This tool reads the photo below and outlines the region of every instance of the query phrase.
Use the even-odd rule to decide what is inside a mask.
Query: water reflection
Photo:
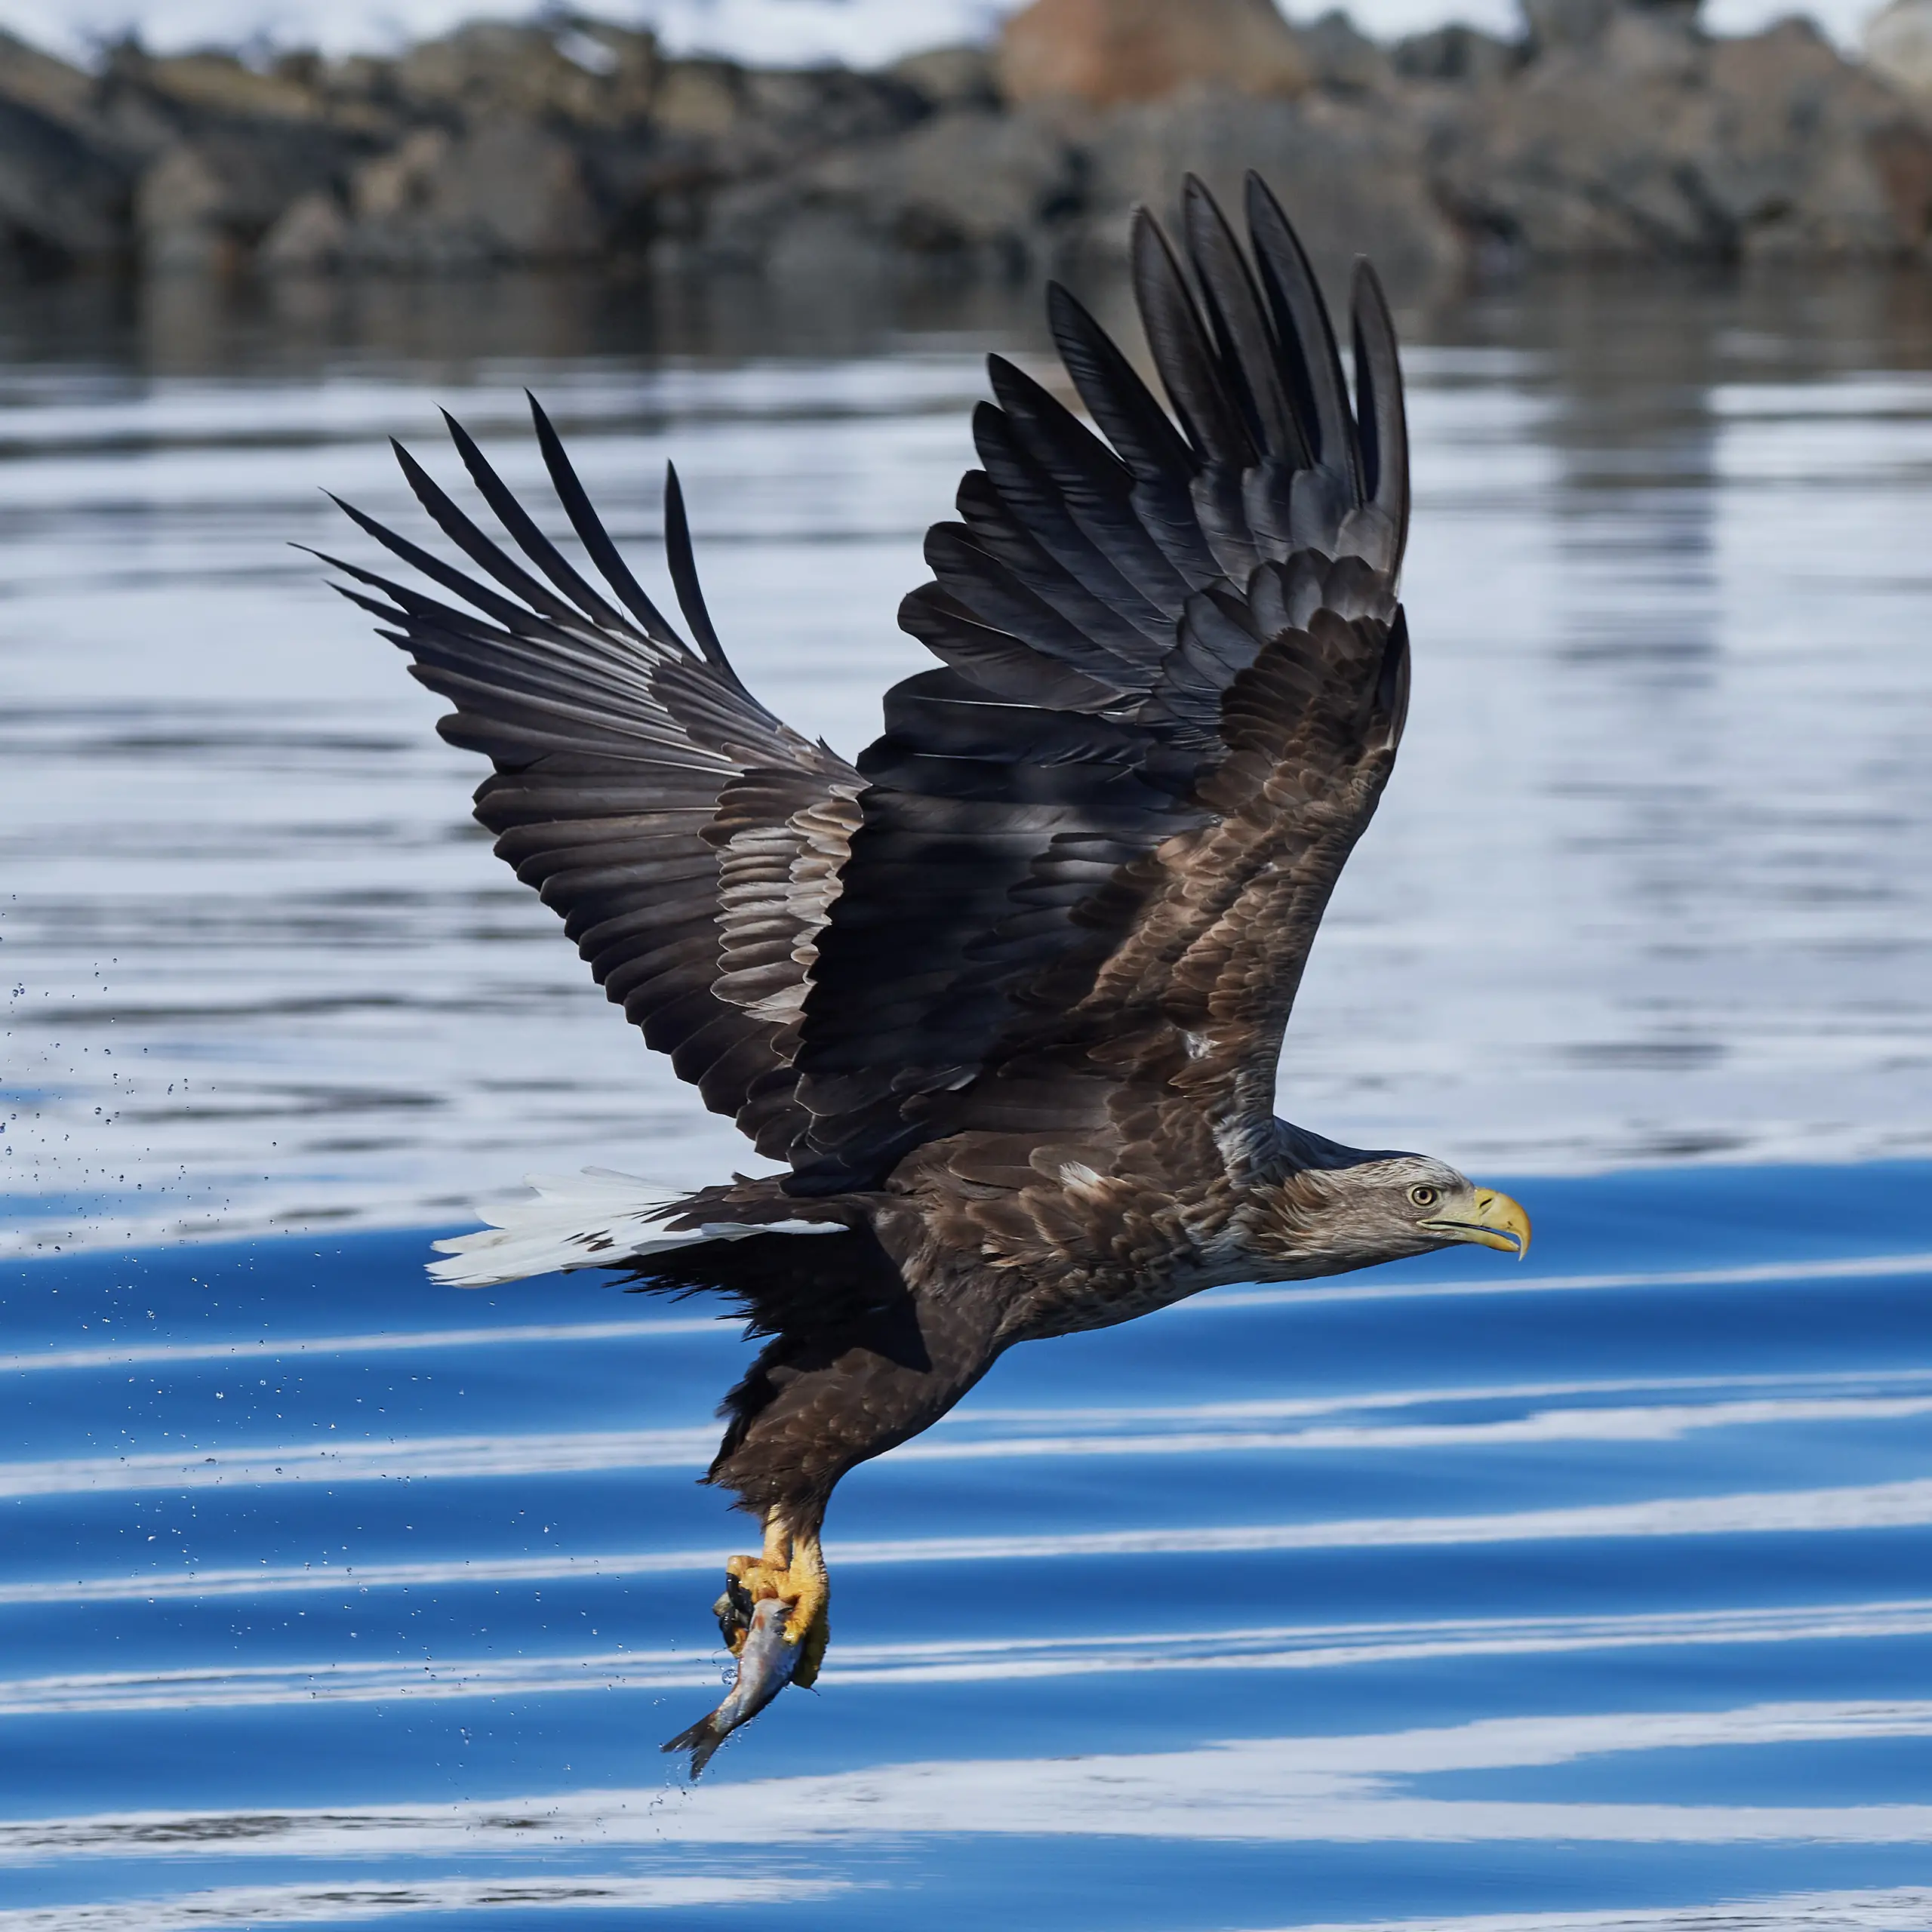
[[[459,1297],[423,1278],[420,1233],[294,1238],[16,1263],[0,1272],[9,1428],[0,1453],[0,1932],[353,1923],[737,1924],[764,1911],[860,1932],[1030,1924],[1047,1897],[1057,1925],[1208,1932],[1235,1927],[1903,1928],[1921,1924],[1932,1869],[1927,1764],[1932,1390],[1921,1165],[1638,1174],[1535,1183],[1545,1274],[1501,1284],[1454,1254],[1312,1290],[1227,1290],[1116,1330],[1016,1352],[937,1429],[842,1485],[830,1533],[838,1636],[820,1696],[784,1698],[690,1791],[666,1771],[655,1742],[714,1700],[722,1660],[700,1610],[739,1532],[693,1478],[715,1427],[705,1411],[743,1350],[708,1308],[627,1315],[608,1283],[574,1275]]]
[[[11,1035],[3,1190],[25,1242],[123,1241],[150,1231],[441,1219],[526,1169],[617,1161],[682,1185],[738,1162],[735,1140],[625,1037],[545,914],[493,866],[461,807],[474,773],[428,733],[435,709],[286,543],[346,541],[318,485],[390,514],[404,502],[383,434],[434,444],[438,403],[452,401],[521,486],[534,480],[520,388],[543,390],[623,541],[647,558],[656,546],[663,458],[681,463],[720,621],[749,674],[780,711],[850,752],[875,729],[878,691],[913,662],[891,617],[964,463],[981,348],[1042,355],[1036,291],[865,281],[789,289],[726,282],[669,288],[543,279],[229,291],[196,282],[14,291],[0,312],[0,593],[8,610],[0,846]],[[1283,1067],[1284,1111],[1357,1143],[1422,1146],[1481,1171],[1709,1156],[1847,1158],[1923,1149],[1932,882],[1918,858],[1932,824],[1921,497],[1932,473],[1932,314],[1922,281],[1844,274],[1825,284],[1567,280],[1408,311],[1419,498],[1407,589],[1419,645],[1416,704],[1402,769],[1317,947]]]

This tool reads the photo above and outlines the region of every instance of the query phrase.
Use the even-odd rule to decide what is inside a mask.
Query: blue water
[[[578,1275],[465,1295],[427,1283],[421,1232],[270,1239],[14,1263],[4,1276],[6,1543],[0,1567],[0,1925],[323,1924],[434,1914],[452,1925],[735,1925],[783,1895],[807,1927],[1265,1927],[1646,1911],[1669,1924],[1932,1923],[1932,1166],[1653,1171],[1519,1182],[1540,1229],[1528,1263],[1465,1253],[1304,1290],[1226,1290],[1117,1331],[1019,1349],[937,1430],[844,1484],[830,1521],[835,1644],[819,1692],[788,1694],[688,1789],[654,1747],[715,1697],[724,1666],[705,1609],[741,1527],[697,1477],[743,1346],[730,1322]]]
[[[1283,1063],[1282,1110],[1357,1144],[1420,1146],[1521,1195],[1538,1229],[1527,1263],[1472,1252],[1301,1291],[1229,1289],[1124,1328],[1017,1352],[944,1425],[846,1483],[829,1523],[834,1651],[817,1693],[789,1692],[690,1789],[656,1746],[715,1701],[725,1669],[706,1608],[749,1526],[697,1482],[744,1350],[731,1324],[581,1275],[464,1295],[426,1281],[427,1241],[525,1173],[600,1164],[697,1183],[745,1162],[744,1149],[624,1032],[555,928],[463,821],[471,762],[433,737],[437,708],[288,543],[346,540],[318,484],[407,518],[385,435],[432,450],[449,401],[521,485],[534,481],[521,391],[545,395],[624,545],[651,555],[667,456],[685,477],[712,606],[749,680],[795,723],[854,752],[911,651],[891,619],[961,469],[987,346],[1046,371],[1035,293],[983,289],[640,290],[565,281],[276,291],[65,288],[0,300],[0,1932],[184,1932],[213,1926],[745,1927],[1258,1932],[1357,1926],[1925,1932],[1932,1927],[1932,660],[1931,284],[1846,274],[1805,281],[1577,279],[1402,303],[1416,448],[1415,703],[1400,771],[1324,925]]]

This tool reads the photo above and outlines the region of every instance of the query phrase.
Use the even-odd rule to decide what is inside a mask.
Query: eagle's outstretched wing
[[[346,589],[412,657],[414,675],[458,707],[438,728],[450,742],[488,755],[495,770],[475,794],[475,817],[497,836],[495,851],[559,913],[598,983],[715,1111],[731,1115],[762,1152],[783,1158],[804,1128],[791,1068],[814,946],[844,862],[864,782],[843,759],[787,728],[748,693],[726,660],[703,601],[675,474],[666,484],[666,544],[675,588],[697,651],[685,643],[636,582],[596,516],[549,422],[532,398],[535,429],[558,496],[605,586],[596,588],[545,537],[458,423],[450,432],[478,490],[537,575],[514,560],[466,516],[399,445],[396,454],[418,498],[442,531],[494,585],[454,568],[345,503],[346,513],[385,547],[472,608],[462,609],[337,558],[325,558],[371,592]]]
[[[595,588],[544,537],[457,426],[451,429],[477,488],[535,574],[485,534],[400,450],[417,497],[482,578],[457,569],[352,509],[360,526],[469,610],[341,563],[422,681],[456,703],[443,735],[493,759],[475,810],[518,872],[560,912],[599,981],[706,1100],[792,1168],[795,1195],[877,1187],[911,1149],[940,1139],[961,1177],[1006,1186],[1078,1166],[1162,1175],[1225,1167],[1267,1122],[1281,1033],[1327,897],[1387,777],[1406,700],[1407,642],[1394,592],[1408,515],[1406,442],[1395,341],[1383,294],[1365,264],[1355,275],[1352,409],[1329,317],[1300,243],[1268,189],[1249,179],[1250,260],[1201,185],[1186,184],[1185,240],[1194,286],[1149,217],[1135,221],[1135,291],[1172,417],[1071,294],[1051,292],[1054,338],[1103,441],[1036,383],[999,358],[974,426],[980,461],[926,546],[936,580],[906,599],[901,623],[943,662],[888,694],[885,732],[854,768],[776,720],[737,680],[706,614],[674,477],[666,502],[670,570],[695,651],[672,629],[619,558],[540,409],[536,428],[557,494],[607,589]]]
[[[1353,296],[1354,409],[1325,306],[1300,245],[1269,192],[1249,177],[1251,267],[1204,187],[1186,184],[1185,237],[1195,288],[1150,217],[1136,217],[1134,288],[1172,418],[1079,303],[1054,289],[1050,318],[1066,368],[1106,444],[1017,368],[993,361],[995,395],[974,423],[982,464],[960,488],[961,522],[935,526],[926,552],[937,580],[907,599],[901,622],[946,663],[888,694],[886,734],[858,761],[869,788],[806,999],[798,1092],[812,1123],[793,1158],[799,1190],[870,1185],[918,1143],[943,1139],[960,1177],[1007,1187],[1080,1167],[1177,1179],[1267,1145],[1278,1045],[1317,924],[1389,771],[1407,700],[1407,643],[1395,592],[1408,510],[1406,437],[1393,329],[1376,278],[1361,264]]]

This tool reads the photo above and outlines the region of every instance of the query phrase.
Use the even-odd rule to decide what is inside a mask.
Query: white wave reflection
[[[635,1469],[706,1466],[715,1451],[718,1432],[715,1425],[696,1428],[283,1444],[205,1454],[153,1453],[0,1464],[0,1498],[320,1481],[337,1483],[595,1472]]]
[[[946,1639],[919,1643],[841,1644],[820,1681],[842,1686],[1015,1681],[1097,1675],[1315,1669],[1447,1658],[1932,1636],[1932,1600],[1906,1601],[1569,1617],[1457,1619],[1051,1638]],[[0,1681],[0,1717],[265,1707],[288,1704],[443,1700],[712,1686],[719,1680],[718,1654],[620,1651],[555,1656],[318,1663],[196,1670],[95,1672]]]
[[[1359,1411],[1639,1394],[1679,1396],[1691,1394],[1857,1392],[1872,1395],[1932,1386],[1932,1368],[1873,1368],[1767,1375],[1764,1374],[1604,1378],[1495,1384],[1441,1385],[1423,1389],[1344,1391],[1327,1395],[1174,1404],[1013,1407],[974,1403],[955,1411],[935,1426],[934,1434],[990,1426],[1082,1426],[1231,1421],[1283,1420]]]
[[[521,1344],[638,1340],[683,1334],[714,1334],[736,1318],[727,1315],[567,1324],[501,1324],[472,1328],[319,1335],[304,1337],[60,1349],[0,1354],[0,1373],[91,1370],[181,1363]],[[1825,1280],[1904,1278],[1932,1274],[1932,1254],[1774,1263],[1703,1270],[1521,1277],[1503,1275],[1459,1281],[1394,1280],[1312,1287],[1234,1288],[1211,1291],[1159,1312],[1164,1316],[1332,1302],[1754,1284],[1799,1285]]]
[[[1514,1913],[1278,1927],[1272,1932],[1924,1932],[1932,1922],[1932,1890],[1908,1887],[1869,1891],[1810,1892],[1660,1909],[1624,1908],[1606,1912]]]
[[[1932,1392],[1886,1392],[1887,1383],[1922,1392],[1932,1372],[1780,1377],[1777,1387],[1857,1385],[1862,1393],[1761,1395],[1748,1399],[1547,1408],[1518,1416],[1264,1429],[1233,1424],[1403,1408],[1527,1401],[1550,1393],[1595,1395],[1627,1390],[1682,1391],[1767,1386],[1764,1378],[1734,1377],[1672,1383],[1610,1383],[1382,1392],[1299,1400],[1131,1408],[977,1411],[946,1419],[932,1435],[896,1451],[899,1462],[1236,1453],[1401,1451],[1420,1447],[1480,1447],[1562,1442],[1663,1442],[1703,1429],[1894,1421],[1932,1414]],[[708,1466],[716,1446],[715,1426],[678,1429],[324,1441],[254,1446],[204,1454],[189,1450],[0,1463],[0,1498],[202,1487],[588,1474]],[[1053,1435],[1010,1432],[1025,1424],[1053,1426]]]
[[[1558,1442],[1674,1441],[1695,1430],[1757,1426],[1903,1420],[1932,1413],[1932,1397],[1789,1399],[1684,1405],[1552,1410],[1500,1420],[1308,1428],[1291,1431],[1235,1430],[1019,1436],[968,1442],[923,1440],[895,1451],[900,1461],[1112,1455],[1167,1455],[1207,1453],[1398,1450],[1423,1447],[1473,1447]]]
[[[1745,1805],[1441,1799],[1412,1795],[1397,1780],[1444,1772],[1539,1769],[1610,1754],[1715,1748],[1808,1748],[1825,1742],[1932,1737],[1932,1702],[1819,1701],[1700,1711],[1515,1717],[1392,1734],[1243,1740],[1167,1752],[1051,1758],[899,1763],[842,1774],[701,1784],[667,1807],[651,1787],[451,1804],[250,1813],[162,1813],[25,1820],[0,1823],[0,1864],[171,1857],[327,1859],[475,1855],[529,1846],[537,1832],[547,1854],[571,1846],[816,1844],[912,1835],[1108,1836],[1283,1842],[1593,1842],[1632,1844],[1909,1844],[1932,1840],[1932,1804]]]
[[[507,1345],[650,1340],[672,1335],[718,1333],[725,1316],[569,1324],[500,1324],[488,1327],[285,1337],[261,1337],[247,1342],[140,1344],[126,1348],[79,1348],[0,1355],[0,1373],[57,1371],[88,1371],[117,1367],[239,1360],[269,1361],[306,1355],[373,1354]]]
[[[1932,1478],[1843,1488],[1674,1498],[1476,1516],[1373,1518],[1294,1524],[826,1543],[827,1559],[835,1567],[1274,1552],[1306,1549],[1446,1546],[1587,1539],[1916,1528],[1932,1525]],[[616,1578],[706,1571],[721,1566],[729,1551],[722,1546],[708,1549],[356,1565],[209,1569],[89,1580],[20,1581],[0,1585],[0,1605],[125,1600]]]
[[[1803,1261],[1782,1261],[1667,1272],[1639,1272],[1524,1277],[1500,1274],[1456,1281],[1391,1280],[1304,1287],[1262,1287],[1217,1290],[1174,1305],[1177,1308],[1198,1312],[1321,1303],[1709,1286],[1798,1284],[1830,1280],[1891,1278],[1932,1274],[1932,1253]]]
[[[818,1899],[847,1888],[838,1881],[587,1875],[565,1878],[517,1877],[460,1878],[219,1888],[162,1898],[0,1909],[0,1932],[198,1932],[198,1928],[365,1922],[421,1914],[527,1909],[558,1910],[663,1909],[733,1905],[784,1905],[799,1898]]]

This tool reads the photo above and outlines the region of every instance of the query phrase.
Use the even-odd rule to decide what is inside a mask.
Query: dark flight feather
[[[1405,702],[1407,642],[1394,595],[1409,502],[1401,383],[1386,300],[1365,269],[1353,289],[1354,408],[1325,303],[1294,232],[1265,186],[1249,181],[1246,250],[1199,181],[1187,182],[1181,255],[1144,213],[1134,225],[1134,288],[1169,412],[1084,306],[1057,286],[1048,300],[1052,336],[1091,423],[1013,363],[995,356],[955,521],[934,525],[925,547],[934,580],[904,600],[900,623],[940,660],[887,695],[884,732],[853,766],[789,731],[739,681],[708,611],[675,473],[665,485],[666,558],[688,645],[620,557],[546,415],[531,403],[540,450],[589,572],[547,538],[459,424],[450,433],[509,550],[400,449],[411,489],[470,568],[457,568],[351,508],[358,526],[444,594],[428,595],[351,565],[344,589],[413,655],[416,675],[455,703],[444,734],[494,759],[475,808],[504,858],[560,912],[598,981],[683,1075],[789,1168],[793,1199],[887,1187],[907,1157],[944,1143],[970,1174],[1026,1186],[1072,1146],[1084,1168],[1207,1161],[1261,1130],[1281,1032],[1326,897],[1386,777]]]
[[[682,614],[706,660],[745,702],[756,704],[730,664],[709,614],[698,576],[682,491],[674,466],[666,466],[665,490],[666,558]]]
[[[631,629],[629,622],[595,590],[543,534],[505,485],[466,430],[446,409],[441,412],[449,434],[480,494],[512,538],[571,603],[602,629],[620,635]]]
[[[682,651],[683,641],[636,581],[598,516],[547,415],[534,395],[527,396],[540,451],[557,497],[585,549],[612,590],[652,639]]]

